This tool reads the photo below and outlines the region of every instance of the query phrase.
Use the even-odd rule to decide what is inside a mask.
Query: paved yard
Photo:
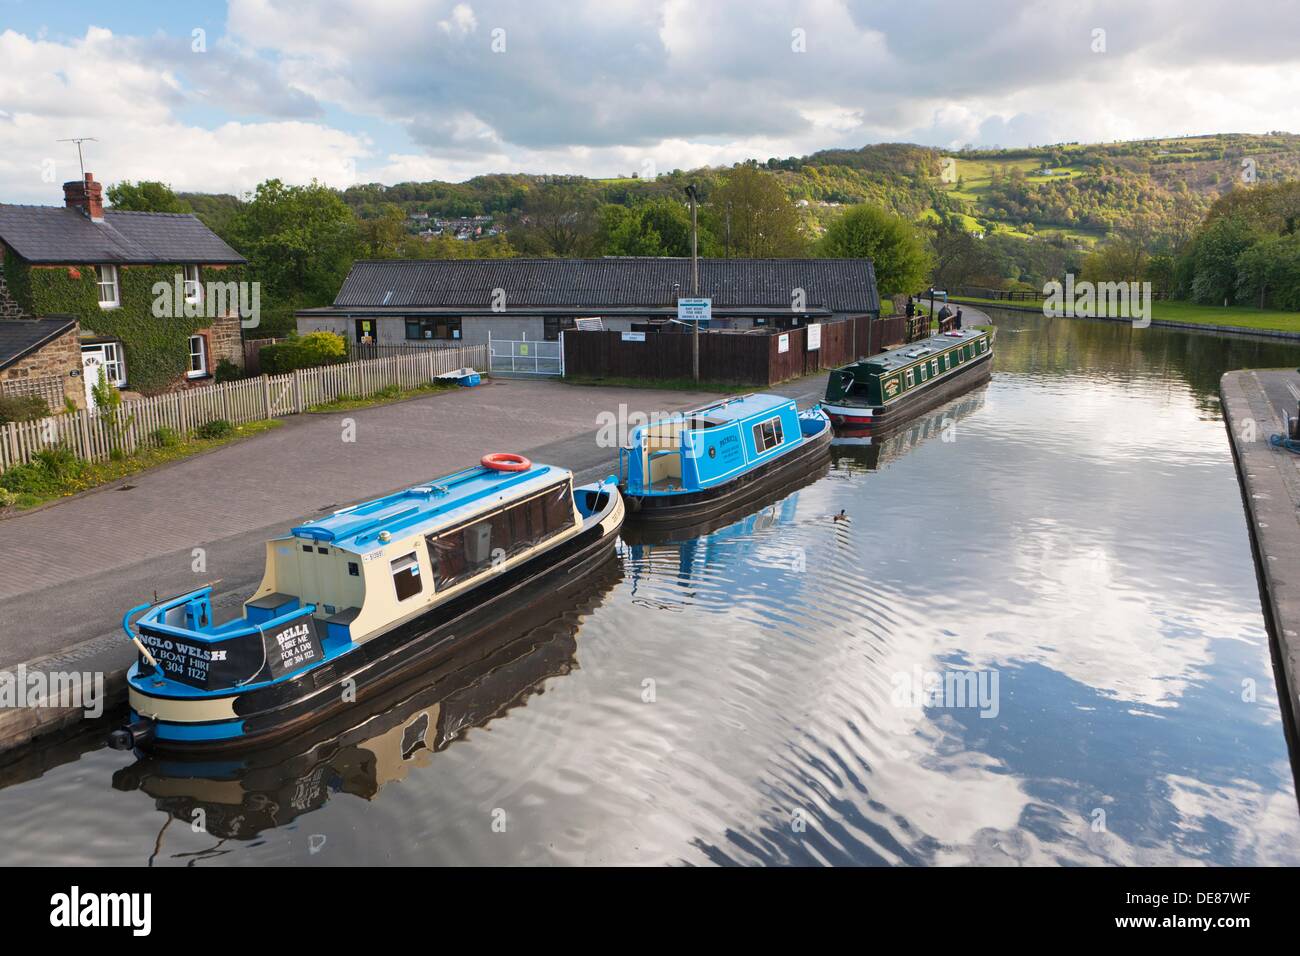
[[[274,432],[130,479],[129,490],[104,490],[0,523],[0,667],[52,652],[113,632],[122,612],[133,604],[221,578],[219,590],[237,602],[261,577],[264,538],[281,533],[294,523],[354,501],[374,497],[471,464],[487,451],[519,451],[541,461],[573,468],[585,481],[614,469],[617,453],[596,443],[601,415],[618,415],[620,404],[645,413],[699,405],[717,395],[676,391],[582,387],[550,382],[497,379],[483,386],[392,405],[337,414],[293,416]],[[343,442],[345,418],[355,421],[355,442]],[[205,569],[193,570],[195,547],[204,548]]]

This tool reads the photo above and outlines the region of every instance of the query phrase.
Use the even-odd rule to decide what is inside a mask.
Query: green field
[[[1221,307],[1178,301],[1154,301],[1152,305],[1152,318],[1156,320],[1251,329],[1294,332],[1300,333],[1300,313],[1271,310],[1261,310],[1238,306]],[[979,305],[1028,308],[1033,308],[1036,303],[961,297],[959,301]]]

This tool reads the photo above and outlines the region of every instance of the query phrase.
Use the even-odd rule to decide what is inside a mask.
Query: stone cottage
[[[88,172],[82,180],[64,183],[64,206],[0,204],[0,343],[8,343],[8,356],[0,347],[0,394],[40,394],[54,407],[69,399],[80,408],[93,403],[92,386],[103,376],[120,388],[151,394],[210,383],[222,362],[243,366],[239,285],[245,281],[246,260],[193,215],[103,209],[102,186]]]

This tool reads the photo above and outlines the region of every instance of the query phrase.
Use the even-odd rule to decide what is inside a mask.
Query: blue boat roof
[[[508,472],[476,466],[379,498],[340,510],[327,517],[295,526],[291,531],[292,536],[330,544],[339,549],[359,553],[380,544],[379,535],[385,531],[393,538],[454,523],[467,518],[507,500],[511,500],[569,477],[571,473],[566,469],[535,463],[527,471]]]
[[[755,393],[696,408],[684,413],[684,417],[703,417],[712,421],[725,422],[741,420],[790,404],[793,400],[789,397],[767,393]]]

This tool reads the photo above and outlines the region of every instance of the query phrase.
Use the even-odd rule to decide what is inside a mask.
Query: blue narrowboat
[[[817,405],[800,413],[793,398],[759,393],[727,399],[632,428],[627,445],[620,449],[619,486],[627,502],[630,517],[647,521],[702,521],[742,505],[792,481],[827,460],[832,436],[830,421]]]
[[[512,455],[486,455],[480,465],[307,522],[268,542],[262,582],[233,620],[218,621],[208,587],[126,612],[122,625],[141,653],[128,673],[130,721],[110,735],[110,744],[118,749],[209,750],[277,739],[333,716],[414,673],[535,600],[582,576],[612,556],[625,509],[614,478],[574,488],[572,472]]]

